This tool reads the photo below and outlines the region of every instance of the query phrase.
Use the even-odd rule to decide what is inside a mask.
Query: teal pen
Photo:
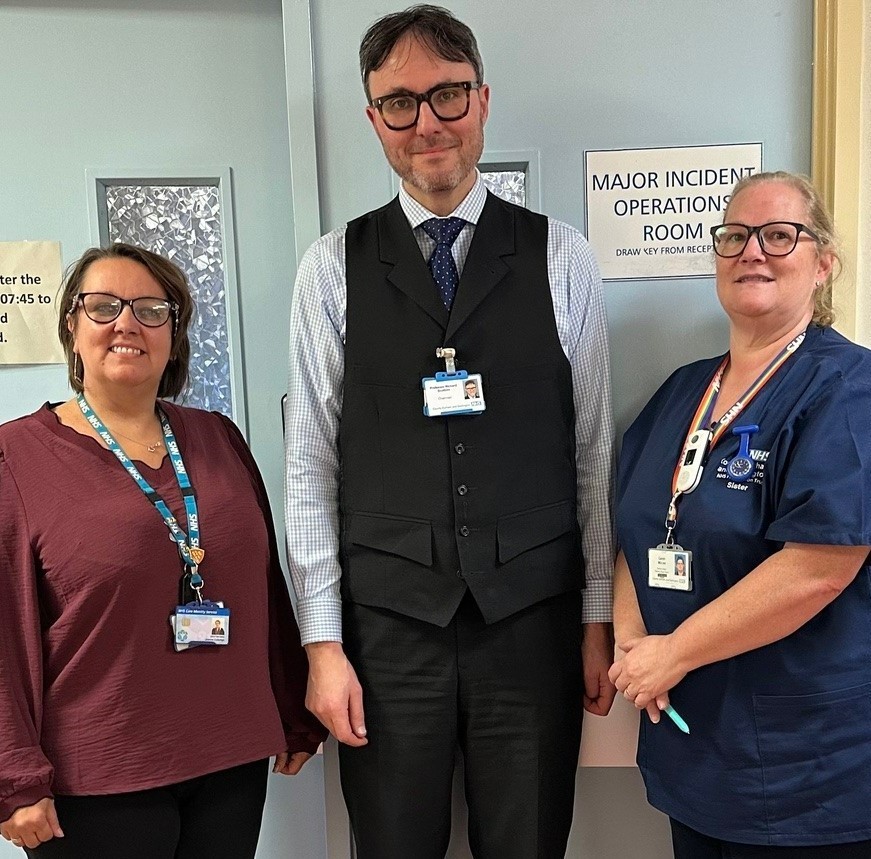
[[[683,733],[690,734],[690,730],[687,724],[684,720],[670,704],[663,709],[663,711]]]

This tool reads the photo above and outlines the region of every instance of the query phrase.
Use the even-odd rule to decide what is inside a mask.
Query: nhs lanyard
[[[188,535],[183,531],[164,500],[147,482],[87,402],[83,394],[78,393],[76,400],[86,420],[97,432],[134,481],[161,515],[191,576],[190,585],[198,594],[204,582],[196,569],[206,554],[199,544],[198,512],[195,493],[187,474],[185,466],[169,422],[164,412],[158,408],[159,416],[166,446],[184,501],[188,526]]]
[[[688,494],[698,486],[707,457],[729,427],[785,362],[799,347],[807,335],[803,332],[781,350],[754,382],[716,423],[711,423],[711,417],[724,374],[731,359],[726,355],[720,364],[699,403],[689,427],[682,451],[674,471],[672,481],[672,494],[665,523],[667,530],[665,546],[673,544],[672,534],[677,523],[677,506],[682,494]]]

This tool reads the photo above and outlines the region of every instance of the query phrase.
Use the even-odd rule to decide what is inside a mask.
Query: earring
[[[79,367],[81,362],[79,354],[75,352],[74,356],[73,373],[73,378],[79,385],[83,385],[83,364],[80,372]]]
[[[824,286],[824,282],[820,281],[816,281],[815,284],[816,289],[820,289]]]

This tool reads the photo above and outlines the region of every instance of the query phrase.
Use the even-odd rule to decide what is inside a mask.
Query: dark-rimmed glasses
[[[129,300],[107,293],[91,292],[79,294],[75,297],[71,313],[80,305],[89,319],[100,324],[111,323],[119,317],[125,306],[129,306],[135,318],[144,326],[154,328],[160,327],[177,314],[178,306],[175,302],[157,297],[140,297]]]
[[[470,103],[470,91],[480,89],[481,83],[474,81],[465,81],[437,85],[424,93],[402,92],[394,93],[370,100],[370,105],[378,110],[385,124],[389,129],[399,131],[415,126],[419,118],[421,104],[426,102],[439,121],[455,121],[463,118],[468,114]]]
[[[806,226],[796,222],[776,221],[754,226],[737,223],[726,223],[711,228],[710,232],[712,237],[714,251],[719,256],[725,258],[737,257],[743,253],[752,235],[756,234],[762,251],[768,256],[786,256],[792,253],[797,245],[801,232],[805,233],[816,242],[821,242],[819,236]]]

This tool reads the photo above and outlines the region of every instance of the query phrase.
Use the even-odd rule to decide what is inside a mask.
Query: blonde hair
[[[822,327],[830,327],[836,319],[832,298],[832,283],[840,274],[843,266],[839,240],[832,218],[821,196],[808,177],[785,171],[774,171],[752,174],[741,179],[733,188],[724,219],[727,220],[728,210],[735,198],[746,188],[763,183],[782,183],[797,191],[805,202],[807,209],[808,226],[818,236],[818,255],[824,252],[830,254],[834,261],[832,273],[824,284],[814,292],[814,307],[813,322]]]

